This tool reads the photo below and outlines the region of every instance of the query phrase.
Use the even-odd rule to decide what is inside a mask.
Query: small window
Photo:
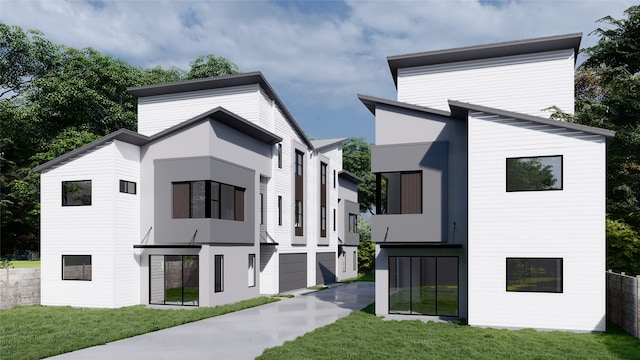
[[[341,262],[342,272],[346,272],[346,265],[347,261],[346,256],[347,258],[347,254],[348,253],[344,252],[341,257]]]
[[[506,258],[506,290],[509,292],[538,292],[559,293],[563,292],[563,258]]]
[[[295,175],[298,176],[303,176],[303,168],[304,154],[301,152],[296,150],[295,155],[296,155],[295,162]]]
[[[325,233],[326,229],[326,207],[322,206],[321,209],[321,230],[323,235],[324,233],[323,237],[327,236],[326,235]]]
[[[252,287],[256,286],[256,255],[254,254],[249,254],[248,257],[248,287]]]
[[[278,196],[278,225],[281,226],[282,226],[282,196]]]
[[[120,180],[119,185],[120,183],[120,192],[123,193],[132,194],[136,194],[136,183],[130,181]]]
[[[350,212],[349,217],[349,232],[352,233],[357,233],[357,215],[355,214],[351,214]]]
[[[333,224],[333,231],[336,231],[336,209],[333,209],[333,220],[332,218]]]
[[[333,173],[333,188],[336,188],[336,171],[334,168]]]
[[[264,197],[263,193],[260,193],[260,225],[264,225]]]
[[[559,156],[546,156],[532,157],[506,158],[506,192],[529,191],[562,190],[563,186],[562,176],[563,170],[563,158],[560,154]]]
[[[276,144],[277,162],[278,168],[282,169],[282,144],[278,143],[280,144]]]
[[[62,206],[88,206],[92,204],[92,184],[91,180],[83,180],[79,181],[62,181]]]
[[[302,228],[303,226],[303,205],[302,201],[297,200],[296,202],[295,200],[295,227],[298,228]]]
[[[214,279],[214,289],[215,293],[224,291],[224,255],[214,255],[214,270],[215,274]]]
[[[354,249],[353,254],[353,271],[357,271],[357,253]]]
[[[326,185],[327,175],[327,164],[321,162],[321,183],[322,185]]]
[[[71,280],[92,281],[92,266],[91,255],[62,255],[62,280]]]

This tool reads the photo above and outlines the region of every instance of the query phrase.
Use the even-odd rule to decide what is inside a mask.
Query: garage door
[[[336,254],[332,252],[327,253],[316,253],[316,285],[334,283],[336,280],[335,272],[336,270]]]
[[[283,292],[307,287],[307,253],[296,253],[294,254],[280,254],[279,259],[279,292]]]

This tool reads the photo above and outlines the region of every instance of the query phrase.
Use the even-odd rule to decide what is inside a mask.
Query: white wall
[[[605,142],[603,137],[479,113],[471,113],[469,120],[469,324],[474,325],[603,331],[605,324]],[[506,192],[506,158],[563,154],[563,191],[550,191]],[[563,293],[506,292],[506,257],[563,258]]]
[[[541,110],[555,105],[568,113],[573,113],[574,87],[574,49],[567,49],[552,52],[443,64],[410,68],[398,69],[397,87],[398,91],[398,101],[449,111],[448,100],[454,100],[503,109],[538,116],[550,117],[551,112]]]

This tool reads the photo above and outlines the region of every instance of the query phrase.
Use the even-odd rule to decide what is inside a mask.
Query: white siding
[[[65,305],[89,307],[116,307],[138,303],[137,276],[135,260],[133,256],[133,244],[137,238],[137,197],[132,195],[130,199],[123,199],[124,194],[119,194],[119,175],[126,176],[134,180],[139,177],[135,163],[137,156],[136,148],[115,141],[107,144],[69,162],[43,173],[41,177],[41,215],[42,305]],[[92,204],[88,206],[61,206],[62,181],[92,180]],[[92,267],[92,281],[62,280],[62,255],[91,255]]]
[[[538,116],[550,117],[551,112],[541,110],[555,105],[569,113],[573,113],[574,85],[574,60],[573,49],[551,52],[435,65],[412,68],[398,69],[398,101],[449,111],[448,100],[454,100],[503,109]]]
[[[138,132],[144,135],[150,136],[154,134],[220,106],[251,122],[257,122],[260,114],[258,105],[259,97],[259,84],[254,84],[229,88],[206,90],[177,94],[161,95],[138,98]]]
[[[605,144],[603,137],[480,113],[471,113],[469,117],[469,319],[470,325],[513,327],[525,327],[595,331],[604,331],[605,317]],[[506,192],[506,158],[563,154],[563,190],[554,191]],[[563,258],[563,293],[506,292],[506,257]]]

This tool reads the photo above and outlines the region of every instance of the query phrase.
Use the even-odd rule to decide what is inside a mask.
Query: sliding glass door
[[[409,314],[447,316],[458,316],[458,257],[424,257],[390,256],[389,261],[389,312],[397,314]]]
[[[198,256],[194,255],[150,255],[150,304],[175,305],[198,306],[199,302],[199,267]]]

